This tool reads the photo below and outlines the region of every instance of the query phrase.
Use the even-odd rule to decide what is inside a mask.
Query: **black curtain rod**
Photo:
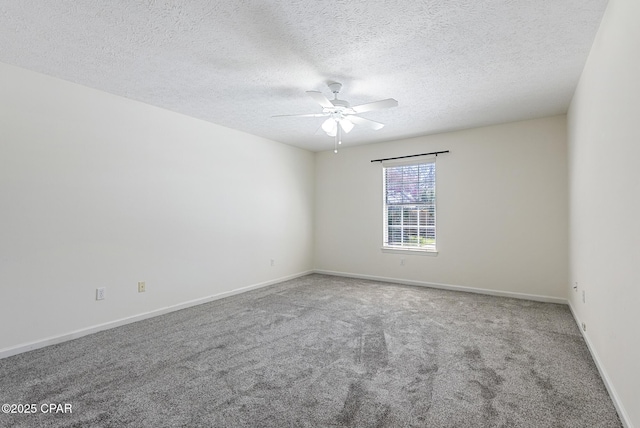
[[[428,153],[426,153],[411,155],[396,157],[380,159],[371,160],[372,164],[374,162],[381,162],[389,160],[393,160],[420,156],[431,155],[436,155],[444,153],[449,153],[449,149],[445,151],[440,151]]]

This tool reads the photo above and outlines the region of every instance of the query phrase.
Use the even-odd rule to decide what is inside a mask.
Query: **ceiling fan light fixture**
[[[345,133],[348,133],[353,129],[354,125],[351,121],[345,118],[344,118],[340,120],[340,125],[342,129]]]
[[[324,121],[322,125],[322,129],[329,135],[331,136],[335,136],[336,134],[337,129],[337,125],[336,121],[332,118],[328,118],[328,119]]]

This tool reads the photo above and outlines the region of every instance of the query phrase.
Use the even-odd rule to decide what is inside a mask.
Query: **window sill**
[[[410,254],[429,256],[435,256],[439,255],[437,250],[414,248],[388,247],[381,247],[381,251],[385,253],[406,254],[412,253]]]

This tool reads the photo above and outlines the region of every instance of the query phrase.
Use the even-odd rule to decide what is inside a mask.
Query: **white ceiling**
[[[345,146],[391,140],[458,129],[565,113],[580,75],[605,8],[607,0],[285,0],[135,0],[1,0],[0,9],[0,61],[92,87],[281,142],[316,151],[333,149],[333,138],[315,132],[323,120],[318,118],[271,118],[278,114],[314,113],[322,110],[304,91],[317,90],[332,98],[325,82],[338,81],[344,84],[340,97],[354,105],[395,97],[400,106],[389,110],[365,113],[361,116],[387,124],[379,132],[357,127],[343,139]]]

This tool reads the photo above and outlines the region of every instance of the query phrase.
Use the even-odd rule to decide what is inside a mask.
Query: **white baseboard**
[[[472,293],[529,300],[549,303],[568,304],[568,300],[563,298],[504,291],[477,288],[465,286],[437,283],[422,281],[401,279],[341,272],[321,270],[315,269],[314,273],[353,278],[380,281],[406,285],[421,286],[456,291],[468,292]]]
[[[177,304],[147,312],[77,330],[64,334],[55,336],[32,342],[0,350],[0,359],[6,358],[14,355],[75,339],[84,336],[157,316],[206,303],[227,297],[272,285],[311,274],[314,271],[306,271],[276,279],[259,283],[229,291]]]
[[[601,361],[595,348],[589,338],[586,332],[582,330],[581,322],[570,301],[568,305],[575,321],[585,341],[601,377],[616,409],[622,423],[625,428],[633,428],[628,415],[625,410],[611,381]]]

